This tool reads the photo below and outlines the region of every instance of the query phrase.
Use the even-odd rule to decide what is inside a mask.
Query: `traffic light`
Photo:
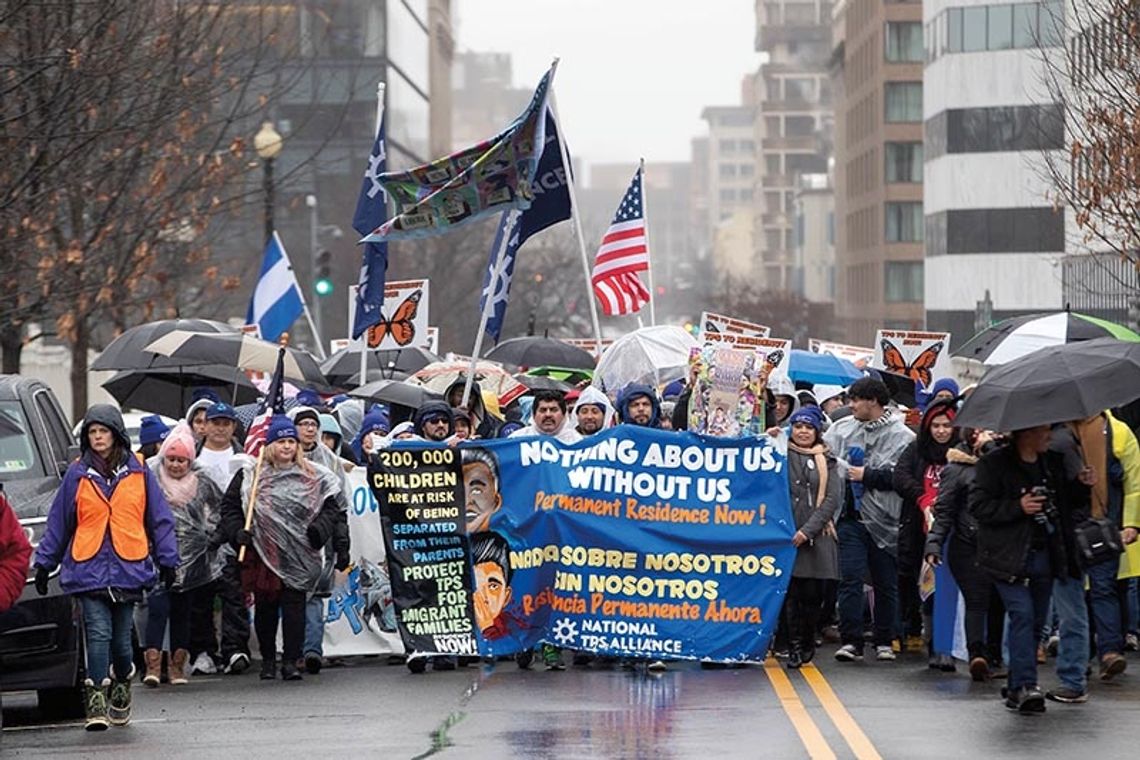
[[[333,293],[334,287],[331,277],[331,269],[330,265],[331,255],[329,251],[322,249],[315,254],[314,261],[314,291],[317,296],[327,296]]]

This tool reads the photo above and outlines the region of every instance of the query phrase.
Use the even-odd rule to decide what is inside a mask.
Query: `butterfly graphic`
[[[391,336],[398,346],[407,346],[415,339],[415,326],[414,321],[422,295],[422,290],[416,290],[400,303],[393,313],[391,318],[385,319],[382,312],[380,321],[375,325],[369,328],[367,332],[367,344],[370,349],[379,347],[387,335]]]
[[[718,327],[714,322],[710,320],[706,320],[705,327],[705,331],[709,333],[720,333],[721,331]]]
[[[884,368],[889,372],[906,376],[917,382],[921,382],[923,387],[927,388],[931,386],[932,380],[932,372],[944,346],[943,342],[939,341],[925,349],[910,363],[906,362],[898,348],[890,341],[884,338],[880,341],[883,352]]]
[[[782,350],[777,349],[766,354],[764,364],[760,372],[761,377],[767,380],[773,370],[780,365],[785,355]]]

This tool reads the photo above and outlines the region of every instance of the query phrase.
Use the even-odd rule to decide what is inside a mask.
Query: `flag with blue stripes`
[[[357,339],[369,328],[377,324],[383,319],[382,312],[386,272],[388,261],[388,246],[386,242],[370,242],[364,244],[361,269],[358,284],[352,333],[352,338]],[[364,177],[352,223],[355,231],[365,236],[387,220],[387,197],[379,178],[386,170],[386,119],[381,119]]]
[[[293,270],[279,235],[275,231],[267,244],[260,273],[252,295],[247,314],[247,324],[258,324],[262,338],[268,341],[276,341],[304,311],[302,296]]]

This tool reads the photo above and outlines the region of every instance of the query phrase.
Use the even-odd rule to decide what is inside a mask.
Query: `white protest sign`
[[[711,312],[705,311],[700,315],[700,320],[697,341],[703,344],[708,334],[724,334],[728,333],[759,337],[768,337],[771,329],[767,326]]]
[[[832,355],[838,358],[850,361],[859,369],[863,369],[871,365],[876,351],[872,348],[855,346],[828,341],[814,339],[809,339],[809,350],[814,353]]]
[[[368,348],[380,350],[395,349],[406,347],[427,347],[429,343],[428,329],[429,311],[429,280],[392,281],[385,283],[384,305],[381,311],[381,321],[367,330],[365,334]]]
[[[950,354],[950,333],[895,330],[878,330],[875,342],[875,351],[872,367],[907,376],[929,390],[934,381],[946,377],[954,377]]]

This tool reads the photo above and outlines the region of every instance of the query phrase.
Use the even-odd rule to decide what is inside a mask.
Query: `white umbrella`
[[[272,374],[276,368],[279,345],[242,333],[220,334],[173,330],[147,345],[144,350],[175,358],[182,358]],[[325,384],[325,379],[316,360],[310,353],[297,349],[287,348],[284,360],[284,374],[286,378],[306,384]]]
[[[610,394],[615,394],[630,383],[643,383],[657,387],[687,376],[691,349],[700,347],[697,341],[682,327],[670,325],[662,325],[640,328],[618,339],[606,349],[598,363],[594,376],[594,383]]]

